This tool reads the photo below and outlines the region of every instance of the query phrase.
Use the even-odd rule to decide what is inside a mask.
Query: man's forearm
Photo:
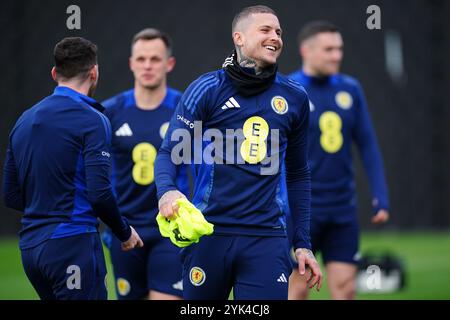
[[[171,160],[170,153],[163,149],[160,149],[155,164],[155,181],[157,188],[157,195],[159,200],[167,192],[173,190],[177,190],[176,182],[177,170],[176,166]]]
[[[116,200],[113,194],[111,189],[100,192],[88,192],[89,200],[95,213],[111,230],[120,241],[123,242],[127,241],[131,235],[131,230],[129,226],[127,221],[121,215],[118,208]]]
[[[310,236],[310,214],[311,192],[310,172],[308,167],[308,165],[294,174],[287,174],[287,185],[289,204],[293,221],[294,229],[294,248],[302,248],[311,249]]]
[[[6,206],[13,209],[23,212],[25,207],[23,199],[23,195],[18,181],[17,170],[11,149],[8,148],[4,166],[3,175],[3,199]]]

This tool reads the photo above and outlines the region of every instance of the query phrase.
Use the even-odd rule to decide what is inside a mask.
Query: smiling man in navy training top
[[[92,98],[98,79],[97,46],[85,39],[75,37],[62,39],[54,48],[55,66],[52,70],[52,77],[58,84],[54,93],[23,113],[11,131],[4,169],[3,193],[6,206],[24,212],[19,245],[21,250],[23,266],[27,276],[41,299],[78,299],[107,299],[106,282],[106,268],[102,246],[98,232],[98,217],[109,226],[122,244],[122,249],[127,250],[144,245],[139,236],[120,214],[112,191],[110,179],[110,152],[111,130],[108,119],[102,114],[103,107]]]
[[[285,159],[289,203],[295,223],[294,244],[301,274],[307,265],[314,271],[311,285],[320,288],[322,277],[317,261],[311,251],[309,236],[310,206],[310,174],[307,162],[307,137],[309,110],[308,97],[299,84],[277,73],[277,60],[282,50],[281,28],[275,12],[266,6],[252,6],[244,9],[235,16],[232,26],[232,36],[236,51],[226,59],[222,69],[205,74],[192,83],[181,98],[156,161],[156,181],[160,202],[159,207],[162,214],[167,217],[173,216],[177,209],[173,201],[183,196],[177,189],[175,181],[179,150],[183,149],[183,161],[194,160],[195,168],[194,205],[202,211],[208,221],[214,224],[214,233],[183,249],[183,297],[187,299],[227,299],[232,287],[235,299],[288,299],[288,279],[292,269],[287,248],[284,213],[280,199],[281,168]],[[186,157],[192,144],[194,152],[193,158]],[[176,139],[181,136],[186,139]]]
[[[381,155],[378,147],[374,130],[372,126],[362,88],[355,78],[338,73],[343,55],[343,40],[337,27],[327,21],[315,21],[306,25],[299,33],[299,47],[303,62],[302,69],[292,73],[290,77],[304,86],[310,100],[309,150],[309,163],[311,170],[312,189],[311,206],[311,238],[313,251],[321,252],[326,267],[329,289],[333,299],[353,299],[355,294],[355,281],[358,259],[358,242],[359,232],[356,211],[356,199],[351,148],[353,140],[359,149],[369,180],[372,192],[373,217],[372,222],[377,224],[386,222],[389,218],[388,207],[388,195]],[[290,285],[290,299],[302,299],[307,297],[306,285],[294,269]]]

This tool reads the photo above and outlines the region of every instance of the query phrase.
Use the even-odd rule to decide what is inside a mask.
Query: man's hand
[[[319,292],[322,285],[322,281],[323,277],[322,273],[315,257],[311,250],[303,248],[298,248],[295,252],[297,258],[299,271],[300,275],[304,277],[306,270],[306,266],[311,270],[310,274],[307,279],[306,283],[309,285],[309,289],[312,289],[316,284],[317,286],[316,288]]]
[[[389,215],[388,211],[384,209],[380,209],[377,213],[377,214],[373,216],[371,221],[375,224],[379,224],[386,223],[389,219]]]
[[[123,251],[127,251],[132,249],[136,247],[143,247],[143,242],[138,234],[133,227],[130,226],[132,232],[130,237],[126,242],[122,242],[121,246]]]
[[[159,210],[160,212],[164,217],[169,219],[173,217],[178,211],[179,207],[177,203],[176,204],[176,200],[182,198],[186,198],[184,194],[183,194],[177,190],[172,190],[167,192],[163,195],[159,201]]]

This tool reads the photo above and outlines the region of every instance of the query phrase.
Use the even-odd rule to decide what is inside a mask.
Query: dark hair
[[[235,16],[232,23],[232,32],[234,32],[237,25],[242,19],[246,18],[252,14],[265,13],[273,14],[273,15],[277,16],[276,12],[272,9],[266,6],[262,5],[257,5],[253,6],[250,6],[243,9],[237,14]]]
[[[340,32],[338,27],[332,23],[327,21],[317,20],[319,21],[313,21],[306,24],[300,31],[298,35],[298,44],[300,45],[306,40],[320,33],[329,32]]]
[[[173,53],[173,46],[172,41],[169,35],[166,33],[160,30],[153,28],[147,28],[142,30],[136,34],[135,35],[132,40],[131,47],[133,47],[135,43],[139,40],[146,40],[161,39],[164,43],[166,47],[169,58]]]
[[[88,40],[80,37],[66,37],[56,44],[54,51],[55,68],[56,68],[57,77],[61,77],[64,79],[81,78],[85,79],[89,70],[97,64],[97,46]]]

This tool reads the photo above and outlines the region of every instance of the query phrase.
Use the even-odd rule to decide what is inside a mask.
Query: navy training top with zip
[[[97,217],[101,218],[121,241],[125,241],[131,236],[131,230],[126,220],[121,217],[112,190],[110,178],[110,150],[111,130],[109,121],[102,113],[103,107],[93,99],[67,87],[58,86],[53,93],[22,114],[11,131],[4,169],[3,196],[6,206],[24,212],[19,244],[21,249],[32,248],[47,240],[86,233],[97,232],[98,222]]]
[[[371,188],[374,213],[381,209],[388,209],[389,205],[387,188],[381,155],[369,114],[363,91],[357,80],[347,75],[339,74],[323,78],[310,77],[300,70],[289,75],[293,79],[301,84],[307,90],[310,101],[309,150],[309,165],[311,169],[312,187],[311,207],[313,216],[322,219],[331,219],[335,221],[347,221],[355,218],[356,210],[356,197],[351,149],[353,140],[355,141],[361,155]]]
[[[113,182],[114,189],[117,195],[118,203],[121,212],[133,227],[139,227],[140,235],[143,235],[145,228],[156,227],[156,216],[158,212],[158,202],[154,180],[154,163],[156,159],[157,151],[160,147],[169,125],[170,120],[181,97],[181,93],[174,89],[167,87],[166,96],[158,107],[152,110],[140,109],[136,104],[134,89],[123,92],[103,102],[102,105],[106,108],[104,113],[110,120],[113,134],[112,138]],[[177,188],[189,198],[189,185],[185,166],[180,166],[177,176]]]
[[[294,247],[310,248],[309,228],[310,218],[310,174],[307,162],[307,139],[309,110],[307,94],[298,83],[278,74],[269,89],[257,95],[246,97],[239,93],[223,69],[205,74],[192,83],[182,97],[173,116],[167,133],[158,155],[155,170],[159,198],[167,191],[176,189],[175,181],[176,167],[172,160],[180,150],[180,140],[186,142],[192,149],[195,164],[194,205],[202,211],[208,221],[215,225],[215,234],[226,234],[268,236],[285,236],[285,214],[280,194],[281,190],[280,168],[285,160],[287,189],[290,207],[294,220],[295,234]],[[221,150],[219,145],[211,152],[212,140],[221,142],[220,135],[226,137]],[[179,154],[185,157],[189,147]]]

